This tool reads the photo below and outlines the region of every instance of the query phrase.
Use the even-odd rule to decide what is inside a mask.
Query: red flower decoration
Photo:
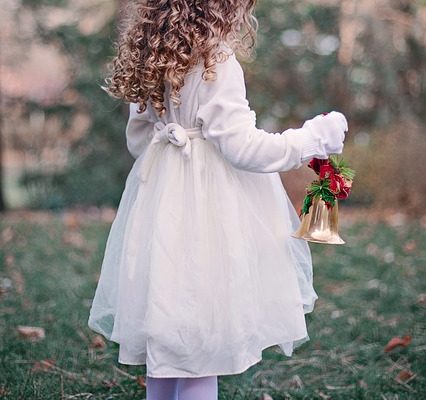
[[[343,179],[340,175],[336,174],[335,169],[329,164],[327,165],[325,164],[320,167],[319,177],[321,180],[328,179],[329,181],[329,187],[331,191],[335,194],[337,194],[340,192],[341,184],[341,180]]]
[[[346,199],[350,194],[352,186],[352,181],[355,171],[348,167],[344,161],[332,155],[329,159],[323,159],[315,158],[311,159],[308,165],[318,176],[318,179],[313,181],[310,186],[306,187],[306,194],[303,205],[299,215],[307,214],[309,212],[308,208],[312,201],[312,198],[316,196],[321,196],[325,203],[328,209],[333,209],[336,199]]]
[[[346,199],[349,195],[351,191],[352,183],[352,181],[345,180],[342,178],[341,178],[343,181],[344,182],[342,186],[341,184],[340,192],[335,196],[339,199]]]
[[[324,164],[320,166],[319,174],[319,178],[322,179],[326,179],[331,177],[334,176],[335,172],[334,168],[329,164]]]
[[[309,162],[308,167],[312,169],[313,169],[316,174],[318,174],[320,173],[320,169],[322,165],[329,165],[329,160],[327,159],[322,159],[314,158]]]
[[[346,182],[343,176],[339,174],[337,174],[335,176],[337,181],[338,181],[340,191],[346,184]]]

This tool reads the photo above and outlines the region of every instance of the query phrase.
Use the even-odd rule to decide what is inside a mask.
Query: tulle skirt
[[[94,331],[119,344],[118,363],[130,365],[147,365],[147,375],[155,377],[195,377],[241,373],[262,359],[262,350],[276,344],[286,356],[291,356],[295,347],[309,339],[304,314],[312,311],[317,295],[312,285],[312,260],[307,242],[289,236],[299,226],[299,219],[283,187],[278,173],[254,173],[236,169],[221,154],[211,142],[196,138],[192,140],[191,159],[185,159],[178,147],[170,143],[156,145],[147,181],[141,181],[140,172],[144,154],[137,158],[128,176],[118,209],[107,240],[100,276],[90,311],[88,325]]]

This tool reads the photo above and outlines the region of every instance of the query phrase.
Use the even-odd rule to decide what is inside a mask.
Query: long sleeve
[[[202,132],[206,139],[212,141],[225,158],[236,168],[254,172],[261,172],[266,173],[291,170],[300,167],[306,154],[313,154],[315,149],[320,145],[320,141],[316,139],[305,129],[288,129],[281,133],[270,133],[256,127],[256,117],[255,112],[251,110],[247,98],[243,71],[234,53],[225,62],[216,64],[217,78],[214,82],[201,80],[199,91],[199,108],[197,114],[197,124],[201,124]]]
[[[130,103],[129,110],[129,117],[126,128],[126,140],[129,153],[136,159],[144,150],[152,138],[150,134],[153,130],[154,125],[154,121],[152,121],[151,114],[149,110],[150,103],[143,113],[137,114],[138,104],[134,103]]]

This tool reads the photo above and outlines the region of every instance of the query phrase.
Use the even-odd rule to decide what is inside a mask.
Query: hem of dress
[[[218,376],[233,375],[240,374],[246,371],[251,367],[263,360],[262,353],[265,349],[274,346],[279,346],[280,344],[293,342],[299,341],[306,338],[306,341],[310,340],[307,331],[304,335],[291,340],[291,341],[284,342],[275,340],[271,343],[266,345],[261,346],[260,351],[260,357],[252,358],[249,364],[238,370],[234,371],[220,371],[208,372],[200,374],[190,374],[179,376],[168,374],[162,374],[158,375],[146,374],[146,376],[156,378],[196,378],[210,376]],[[146,361],[144,362],[124,362],[118,358],[118,363],[125,365],[129,365],[136,366],[146,365]],[[292,357],[287,355],[283,351],[283,355],[287,357]]]

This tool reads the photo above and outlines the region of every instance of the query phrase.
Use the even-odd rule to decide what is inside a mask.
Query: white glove
[[[321,114],[316,116],[312,119],[306,121],[303,125],[301,129],[307,132],[303,132],[305,141],[302,153],[302,161],[306,161],[312,158],[327,159],[330,154],[338,154],[342,153],[344,145],[345,134],[348,130],[348,124],[345,117],[341,112],[333,111],[325,115]]]

